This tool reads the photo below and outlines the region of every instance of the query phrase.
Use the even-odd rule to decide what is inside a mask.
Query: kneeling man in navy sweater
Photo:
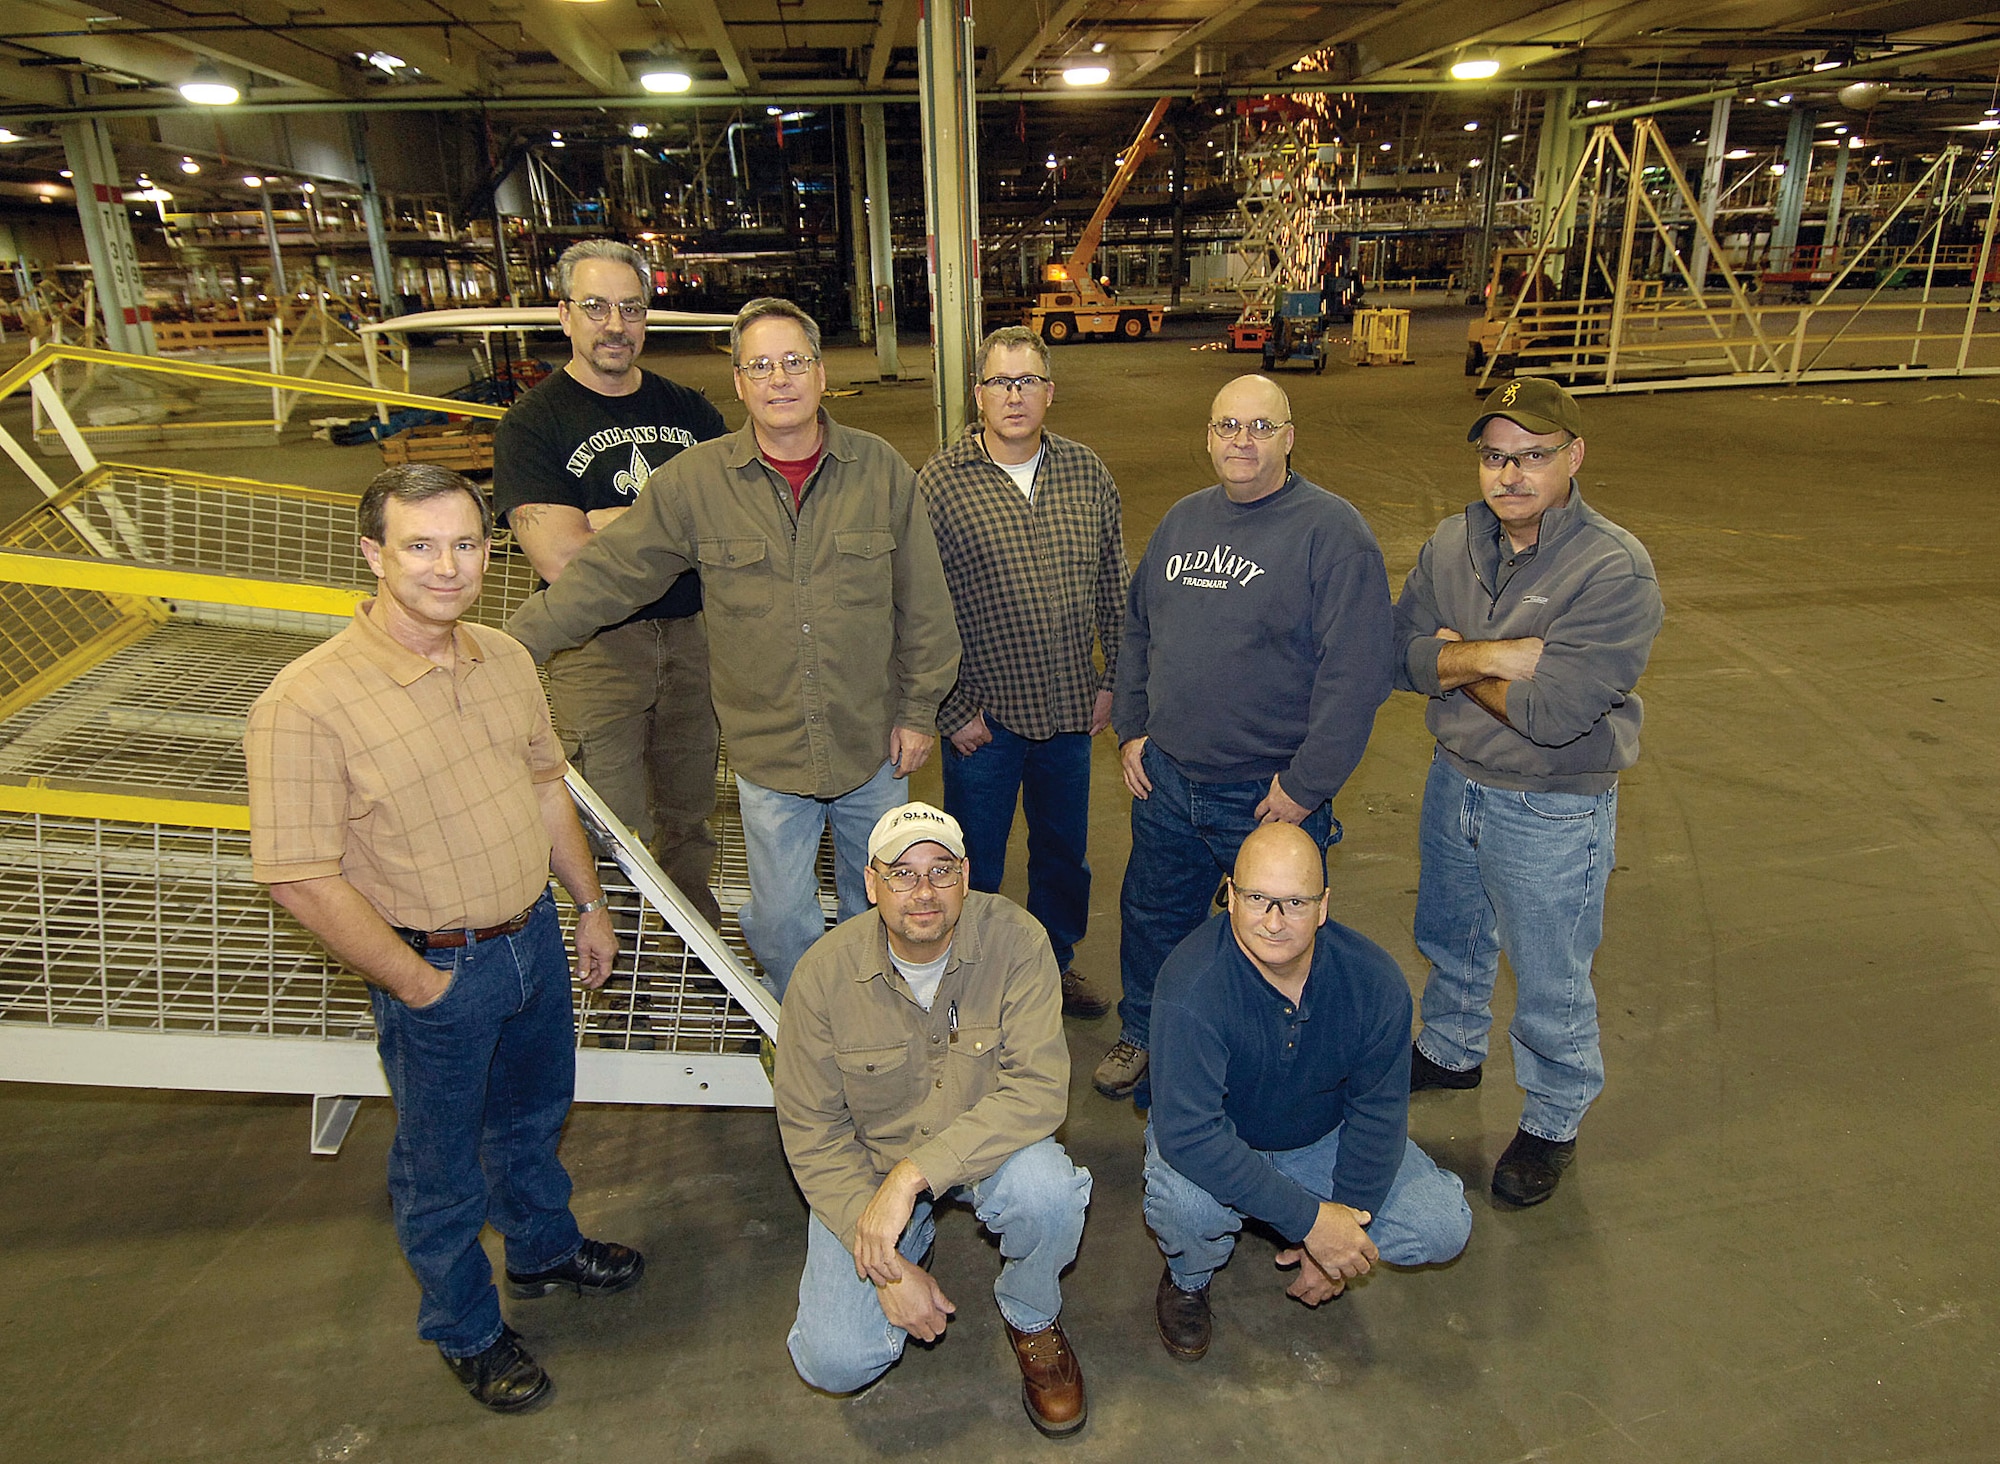
[[[1387,953],[1360,933],[1329,920],[1323,854],[1313,838],[1295,825],[1274,821],[1244,839],[1228,884],[1228,907],[1181,942],[1161,969],[1153,1011],[1152,1097],[1145,1166],[1145,1215],[1167,1260],[1155,1300],[1160,1335],[1170,1353],[1190,1361],[1203,1357],[1211,1341],[1209,1278],[1228,1260],[1246,1215],[1270,1225],[1290,1244],[1275,1257],[1279,1267],[1299,1267],[1287,1293],[1312,1307],[1331,1299],[1380,1259],[1396,1265],[1439,1264],[1461,1253],[1472,1221],[1460,1178],[1440,1168],[1407,1137],[1410,994],[1399,969]]]

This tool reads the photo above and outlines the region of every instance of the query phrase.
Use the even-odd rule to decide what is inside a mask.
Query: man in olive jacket
[[[506,627],[539,659],[579,643],[652,601],[685,569],[699,569],[708,623],[713,701],[738,789],[751,895],[738,916],[745,937],[780,997],[800,956],[825,930],[815,866],[822,827],[833,825],[840,918],[867,910],[863,879],[867,834],[878,817],[905,798],[901,781],[929,758],[939,705],[955,682],[961,646],[932,529],[908,463],[882,438],[836,424],[819,406],[826,386],[817,323],[791,302],[766,298],[747,303],[731,329],[735,387],[750,416],[743,430],[685,450],[654,473],[632,509],[593,538],[554,585],[528,599]]]
[[[999,1240],[1005,1263],[993,1289],[1022,1373],[1024,1408],[1045,1435],[1071,1434],[1086,1421],[1082,1373],[1060,1324],[1059,1274],[1076,1256],[1092,1181],[1052,1136],[1066,1115],[1069,1058],[1062,1027],[1060,982],[1046,933],[1025,911],[999,895],[970,891],[964,839],[956,819],[924,803],[911,803],[886,813],[870,835],[866,893],[877,909],[838,926],[808,952],[784,1001],[774,1072],[774,1100],[785,1152],[812,1212],[798,1314],[787,1344],[803,1380],[835,1394],[864,1388],[898,1360],[910,1335],[927,1342],[941,1337],[955,1308],[927,1266],[938,1202],[963,1198]]]

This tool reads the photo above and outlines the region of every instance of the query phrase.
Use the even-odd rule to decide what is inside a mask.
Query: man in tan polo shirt
[[[381,586],[349,626],[281,671],[250,711],[246,736],[254,878],[370,987],[380,1054],[398,1114],[388,1179],[399,1243],[423,1289],[418,1325],[476,1401],[501,1413],[527,1409],[546,1399],[551,1382],[504,1321],[479,1232],[489,1220],[505,1238],[510,1293],[524,1299],[568,1286],[583,1294],[609,1294],[637,1283],[645,1262],[632,1248],[583,1238],[569,1207],[571,1183],[555,1151],[574,1092],[574,1034],[569,965],[548,881],[552,867],[578,906],[576,947],[585,986],[601,986],[618,951],[593,859],[563,781],[566,767],[530,657],[504,633],[459,623],[480,591],[491,535],[491,510],[465,478],[432,465],[405,465],[379,474],[360,499],[361,549]]]

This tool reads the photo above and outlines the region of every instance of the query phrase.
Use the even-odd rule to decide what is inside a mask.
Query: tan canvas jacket
[[[775,1104],[782,1140],[795,1177],[815,1214],[851,1251],[858,1218],[889,1169],[906,1156],[920,1169],[936,1193],[987,1177],[1010,1155],[1054,1133],[1066,1116],[1069,1058],[1061,1023],[1061,984],[1046,933],[1024,910],[1000,896],[970,892],[954,936],[952,955],[929,1012],[920,1007],[890,960],[884,926],[874,910],[844,922],[813,946],[799,963],[783,1002],[774,1073]]]
[[[794,512],[789,486],[761,458],[751,426],[684,450],[652,474],[632,509],[595,536],[552,586],[532,596],[506,626],[539,660],[576,645],[655,600],[684,569],[699,569],[710,645],[712,694],[732,769],[758,786],[826,799],[850,792],[874,775],[887,757],[892,726],[929,731],[958,670],[960,643],[932,529],[907,462],[883,438],[841,426],[822,413],[825,452]]]

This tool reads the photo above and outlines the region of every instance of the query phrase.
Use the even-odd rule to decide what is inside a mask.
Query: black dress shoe
[[[517,1333],[504,1325],[500,1337],[481,1353],[464,1357],[444,1356],[444,1361],[475,1401],[496,1412],[511,1413],[530,1410],[548,1399],[553,1387],[548,1375],[524,1348]]]
[[[1159,1333],[1166,1348],[1175,1357],[1190,1361],[1200,1360],[1209,1349],[1212,1338],[1212,1317],[1207,1286],[1192,1292],[1183,1290],[1176,1285],[1169,1268],[1164,1270],[1156,1295],[1156,1317]]]
[[[534,1273],[507,1272],[510,1294],[519,1300],[543,1296],[564,1286],[571,1287],[580,1295],[609,1295],[629,1289],[639,1281],[645,1269],[644,1258],[639,1252],[623,1245],[586,1239],[572,1257],[555,1267]]]
[[[1492,1193],[1500,1199],[1519,1208],[1543,1203],[1554,1192],[1564,1171],[1574,1159],[1575,1140],[1557,1142],[1545,1139],[1522,1130],[1518,1131],[1497,1163],[1492,1182]]]
[[[1478,1087],[1483,1075],[1483,1063],[1462,1071],[1449,1069],[1431,1061],[1413,1042],[1411,1052],[1410,1088],[1411,1093],[1432,1089],[1466,1090]]]

